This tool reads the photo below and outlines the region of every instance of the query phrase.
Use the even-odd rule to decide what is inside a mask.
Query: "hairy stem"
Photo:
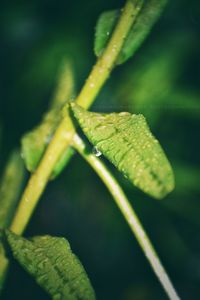
[[[180,299],[175,290],[172,283],[159,258],[149,238],[136,214],[119,184],[103,163],[96,156],[91,153],[88,153],[86,145],[80,137],[76,134],[73,139],[73,146],[81,155],[91,166],[102,180],[107,187],[109,191],[113,197],[116,203],[126,220],[131,230],[134,234],[138,242],[157,277],[164,289],[170,300],[176,300]]]
[[[54,167],[56,163],[64,151],[69,146],[75,132],[75,128],[68,113],[58,127],[55,134],[44,155],[35,173],[32,175],[24,192],[11,226],[12,231],[18,234],[22,234],[42,193],[44,190]],[[77,103],[86,109],[91,105],[102,86],[109,76],[114,66],[115,62],[122,47],[125,39],[129,32],[138,12],[139,12],[138,5],[134,5],[132,1],[127,1],[120,18],[108,45],[101,57],[97,61],[83,87],[77,99]],[[140,0],[135,3],[142,3],[142,1]]]

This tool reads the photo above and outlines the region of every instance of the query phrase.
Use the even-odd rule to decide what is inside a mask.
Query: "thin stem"
[[[22,234],[42,193],[44,190],[54,167],[56,163],[61,156],[65,149],[69,146],[73,136],[75,133],[75,128],[68,113],[61,122],[57,129],[55,134],[44,155],[35,173],[31,177],[21,199],[11,226],[12,231],[18,234]],[[91,105],[103,84],[109,76],[126,37],[127,36],[139,10],[139,5],[134,6],[133,1],[127,1],[124,8],[118,23],[115,29],[111,39],[107,47],[101,57],[98,59],[78,97],[77,101],[82,107],[87,108]],[[143,3],[139,0],[138,3]]]
[[[169,298],[169,299],[174,300],[180,299],[175,290],[172,283],[159,258],[149,238],[135,212],[131,206],[127,198],[119,184],[100,159],[99,159],[93,154],[86,151],[87,146],[80,137],[76,134],[73,139],[73,146],[81,155],[91,166],[96,172],[102,180],[107,187],[109,191],[113,197],[117,205],[121,211],[135,236],[147,259]]]

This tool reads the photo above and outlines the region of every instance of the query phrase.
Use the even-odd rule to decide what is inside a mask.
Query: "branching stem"
[[[35,173],[31,176],[23,194],[20,203],[18,207],[10,229],[17,234],[22,234],[25,229],[42,193],[46,186],[53,169],[56,163],[64,151],[70,144],[75,133],[75,128],[68,113],[61,122],[56,131],[54,136],[47,149]],[[109,76],[115,64],[115,62],[122,47],[125,39],[129,32],[138,12],[138,5],[135,6],[131,0],[128,0],[126,3],[118,23],[110,40],[107,47],[100,58],[98,59],[96,64],[93,68],[80,93],[76,100],[78,104],[87,109],[93,102],[99,91]],[[138,3],[143,3],[139,0]]]

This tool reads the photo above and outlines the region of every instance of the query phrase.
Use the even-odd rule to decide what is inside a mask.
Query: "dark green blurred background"
[[[122,111],[141,112],[146,116],[153,131],[163,146],[174,168],[176,179],[176,190],[161,202],[152,199],[132,187],[113,167],[109,165],[119,179],[149,234],[182,299],[200,299],[200,120],[200,57],[199,53],[200,39],[200,2],[195,0],[170,1],[165,12],[145,42],[133,58],[122,66],[117,68],[97,99],[92,109],[100,111]],[[63,58],[69,58],[74,68],[77,92],[79,91],[95,60],[93,49],[94,26],[100,13],[105,10],[121,7],[124,2],[115,0],[75,1],[35,0],[5,1],[1,1],[1,39],[0,122],[1,126],[0,157],[0,166],[2,170],[10,151],[19,144],[20,137],[38,123],[47,108],[55,87],[57,73]],[[98,299],[147,300],[166,299],[164,293],[124,220],[106,189],[87,164],[77,155],[72,160],[64,172],[54,181],[49,184],[26,231],[25,236],[40,234],[62,235],[68,239],[74,252],[78,255],[87,271],[95,289]],[[17,264],[13,263],[2,299],[49,299],[46,295],[35,283]]]

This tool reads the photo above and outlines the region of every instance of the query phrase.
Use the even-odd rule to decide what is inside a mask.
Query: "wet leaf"
[[[31,172],[35,171],[44,153],[47,146],[51,140],[56,129],[59,123],[63,117],[63,113],[62,108],[65,103],[70,100],[70,97],[72,97],[74,86],[73,74],[70,65],[64,61],[61,69],[57,87],[49,110],[44,116],[42,122],[34,129],[23,136],[22,141],[22,155],[26,165],[27,169]],[[53,178],[57,176],[62,170],[69,159],[73,153],[73,149],[67,149],[56,165],[52,175]]]
[[[110,10],[112,11],[107,11],[102,13],[99,18],[97,24],[95,32],[95,40],[94,49],[96,56],[97,56],[101,55],[108,42],[111,35],[119,18],[120,14],[120,10]]]
[[[136,19],[131,28],[130,32],[127,37],[117,60],[117,64],[121,64],[128,60],[136,51],[141,45],[150,32],[153,26],[158,19],[162,12],[166,4],[167,0],[148,0],[144,2],[144,3]],[[120,10],[113,10],[106,12],[102,13],[97,23],[95,36],[94,51],[97,56],[101,55],[107,44],[110,36],[113,31],[118,20],[120,15]]]
[[[78,299],[87,300],[91,300],[95,299],[95,294],[88,277],[83,267],[77,257],[72,252],[69,244],[66,239],[62,238],[47,236],[41,236],[35,237],[29,240],[16,235],[13,233],[7,230],[6,233],[7,240],[15,258],[35,279],[40,286],[45,289],[52,299],[57,300],[80,300]]]
[[[39,162],[43,155],[45,150],[51,139],[55,130],[59,123],[62,118],[62,114],[60,113],[60,109],[55,108],[57,109],[53,109],[45,115],[40,125],[39,125],[34,129],[23,136],[22,141],[22,156],[25,162],[27,169],[31,172],[35,171]]]
[[[167,158],[159,143],[151,133],[145,119],[142,115],[132,115],[128,112],[105,114],[96,113],[87,111],[72,102],[71,106],[75,117],[91,143],[104,155],[136,186],[148,194],[156,198],[160,199],[173,190],[174,186],[174,178],[172,170]]]

